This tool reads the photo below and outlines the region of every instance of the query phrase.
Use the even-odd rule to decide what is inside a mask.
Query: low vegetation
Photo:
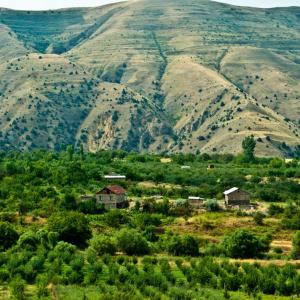
[[[0,153],[0,239],[1,243],[0,264],[0,277],[1,297],[7,299],[11,296],[17,299],[48,299],[58,297],[68,299],[96,299],[217,299],[259,297],[266,300],[274,294],[279,299],[300,294],[300,280],[298,272],[299,246],[299,202],[299,161],[286,162],[279,159],[260,159],[252,156],[247,148],[242,156],[218,155],[174,155],[167,157],[157,155],[128,153],[121,151],[104,151],[93,154],[69,148],[61,152],[37,151],[28,153],[12,152]],[[94,193],[109,183],[103,177],[111,172],[127,175],[127,180],[116,182],[128,191],[130,208],[107,210],[93,199],[83,202],[80,195]],[[227,210],[222,200],[222,192],[233,186],[238,186],[252,193],[252,201],[257,207],[255,211],[235,211]],[[191,195],[204,197],[203,208],[193,208],[186,199]]]

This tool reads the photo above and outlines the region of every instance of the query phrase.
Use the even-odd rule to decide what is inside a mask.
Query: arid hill
[[[300,8],[258,9],[232,6],[204,0],[140,0],[119,3],[91,9],[71,9],[41,12],[14,11],[0,8],[0,131],[0,149],[30,149],[38,147],[59,149],[68,144],[78,145],[82,143],[87,150],[94,151],[111,148],[140,151],[163,152],[199,152],[237,153],[241,151],[241,143],[245,136],[253,135],[257,140],[257,155],[266,156],[272,155],[291,156],[300,153]]]

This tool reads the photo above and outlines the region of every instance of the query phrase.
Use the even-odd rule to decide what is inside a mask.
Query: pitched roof
[[[110,173],[112,174],[105,175],[104,178],[107,179],[126,179],[126,177],[127,176],[114,173]]]
[[[190,196],[189,195],[188,200],[204,200],[204,198],[194,196]]]
[[[111,185],[113,186],[108,186],[104,188],[96,194],[101,194],[102,191],[106,189],[117,195],[121,195],[126,193],[126,192],[123,188],[123,187],[116,185]]]
[[[239,188],[235,187],[233,188],[232,188],[224,192],[223,194],[226,195],[230,194],[239,190]]]

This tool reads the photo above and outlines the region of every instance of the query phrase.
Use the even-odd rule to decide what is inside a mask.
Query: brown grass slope
[[[9,149],[14,147],[24,149],[38,147],[60,148],[62,144],[71,143],[75,145],[83,143],[87,149],[93,151],[110,148],[120,148],[139,151],[208,152],[237,153],[241,151],[241,142],[245,136],[254,135],[257,139],[257,155],[293,155],[299,147],[300,91],[300,8],[282,9],[265,9],[243,8],[202,0],[150,0],[139,0],[119,3],[91,9],[77,9],[46,12],[16,12],[8,10],[0,10],[0,42],[5,41],[6,48],[0,50],[2,61],[0,68],[0,129],[0,146]]]

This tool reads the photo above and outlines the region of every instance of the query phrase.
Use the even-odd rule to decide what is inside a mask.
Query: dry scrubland
[[[155,152],[167,151],[239,153],[242,138],[253,134],[258,141],[257,155],[295,155],[300,144],[299,131],[300,33],[299,8],[271,9],[260,9],[236,7],[212,2],[191,0],[145,1],[140,0],[114,4],[92,9],[75,9],[44,12],[17,12],[4,9],[0,11],[0,39],[1,43],[0,86],[0,146],[5,149],[28,149],[43,147],[59,149],[63,143],[78,145],[82,143],[87,150],[94,151],[111,148]]]

